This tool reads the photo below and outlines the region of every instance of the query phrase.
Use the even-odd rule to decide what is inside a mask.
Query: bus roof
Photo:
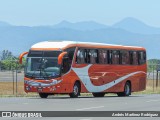
[[[71,47],[82,47],[97,48],[110,48],[117,49],[115,48],[120,49],[129,49],[146,50],[143,47],[133,46],[116,45],[112,44],[100,43],[90,42],[86,42],[70,41],[57,41],[53,40],[55,41],[46,41],[37,43],[32,46],[31,49],[36,50],[36,49],[39,50],[61,50]]]

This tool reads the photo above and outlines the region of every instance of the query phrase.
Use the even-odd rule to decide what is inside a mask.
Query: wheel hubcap
[[[73,91],[76,96],[78,93],[78,87],[76,86],[74,86],[74,90]]]
[[[125,93],[128,95],[130,91],[130,89],[129,85],[126,85],[125,89]]]

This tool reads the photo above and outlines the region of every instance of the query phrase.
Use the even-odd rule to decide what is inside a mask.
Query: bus
[[[24,89],[26,93],[31,92],[37,92],[41,98],[46,98],[50,95],[59,94],[68,94],[72,98],[80,97],[80,93],[92,93],[94,97],[103,97],[107,93],[115,93],[119,96],[127,96],[131,95],[131,92],[135,92],[142,91],[146,89],[146,72],[147,68],[146,63],[146,50],[142,47],[130,46],[116,45],[100,43],[88,42],[64,41],[45,41],[33,45],[28,52],[22,53],[19,57],[19,63],[22,64],[22,59],[24,55],[27,55],[26,60],[24,79]]]

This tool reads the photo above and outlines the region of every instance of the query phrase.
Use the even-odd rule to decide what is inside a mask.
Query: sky
[[[66,20],[70,22],[91,21],[93,21],[108,25],[111,25],[127,17],[132,17],[138,19],[147,24],[152,26],[159,27],[160,27],[160,0],[0,0],[0,21],[4,21],[14,25],[34,26],[43,25],[53,25],[58,23],[64,20]]]

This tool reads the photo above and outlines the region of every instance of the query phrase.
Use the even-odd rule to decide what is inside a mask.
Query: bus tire
[[[94,97],[104,97],[105,93],[92,93]]]
[[[131,86],[130,82],[126,82],[124,89],[124,92],[117,93],[117,95],[121,97],[122,96],[127,96],[131,95]]]
[[[47,98],[48,96],[48,94],[46,93],[39,93],[39,96],[42,98]]]
[[[69,94],[70,98],[77,98],[80,94],[80,84],[77,82],[76,82],[73,87],[73,92]]]

